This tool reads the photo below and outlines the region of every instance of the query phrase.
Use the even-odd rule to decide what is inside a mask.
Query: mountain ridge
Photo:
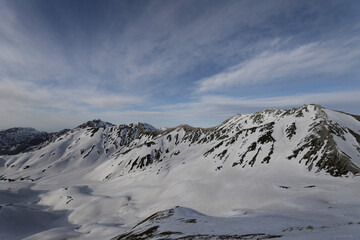
[[[360,171],[359,166],[352,162],[348,153],[343,152],[335,141],[345,140],[344,134],[360,147],[360,132],[343,126],[328,118],[326,111],[334,112],[317,105],[305,105],[301,107],[286,110],[268,109],[251,114],[238,114],[211,128],[199,128],[184,124],[161,131],[146,123],[136,123],[115,125],[111,123],[101,121],[100,119],[86,122],[71,130],[65,130],[47,138],[47,142],[41,142],[30,149],[35,151],[47,146],[82,129],[86,130],[91,138],[101,129],[103,135],[98,139],[103,142],[103,146],[97,151],[109,153],[111,147],[123,148],[111,154],[119,156],[147,145],[146,153],[141,158],[142,166],[158,161],[172,148],[176,148],[178,144],[188,142],[189,145],[210,144],[209,149],[202,154],[206,157],[217,152],[213,158],[227,159],[229,155],[228,150],[221,145],[231,146],[240,141],[244,147],[238,154],[239,160],[233,162],[232,167],[239,165],[245,167],[244,163],[253,166],[259,153],[268,152],[263,156],[262,163],[269,163],[276,144],[276,140],[273,135],[279,132],[284,132],[276,139],[283,142],[283,138],[289,139],[286,144],[291,144],[292,139],[298,133],[305,130],[297,128],[306,127],[308,135],[298,139],[298,143],[292,147],[293,151],[286,156],[287,160],[296,159],[300,153],[299,164],[303,161],[310,171],[315,167],[319,171],[323,169],[332,175],[339,176],[350,172],[354,174]],[[281,121],[287,126],[280,126],[275,130],[277,123]],[[248,139],[251,134],[259,135],[254,140]],[[164,142],[168,142],[171,146],[165,149]],[[113,146],[105,147],[110,140]],[[172,153],[176,155],[180,153],[180,149]],[[248,155],[253,155],[252,159],[246,160]],[[142,143],[136,142],[143,136]],[[172,138],[176,138],[174,144],[171,144]],[[129,159],[127,165],[134,164]],[[303,120],[306,113],[309,119]],[[310,107],[314,113],[309,114]],[[309,121],[309,126],[306,126],[306,121]],[[253,142],[247,145],[248,140]],[[324,153],[319,155],[319,150]],[[217,149],[223,149],[220,153]],[[184,131],[180,135],[177,133]]]

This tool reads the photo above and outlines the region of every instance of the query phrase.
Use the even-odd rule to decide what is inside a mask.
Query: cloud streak
[[[245,62],[236,65],[229,68],[224,71],[210,77],[204,79],[198,82],[199,87],[197,92],[206,92],[213,91],[246,85],[251,85],[265,83],[269,83],[275,81],[288,81],[299,76],[304,77],[319,74],[333,74],[338,75],[353,69],[354,67],[358,67],[357,61],[360,59],[360,39],[354,39],[351,43],[350,47],[343,47],[338,43],[311,43],[299,46],[295,48],[287,50],[271,51],[266,51]]]

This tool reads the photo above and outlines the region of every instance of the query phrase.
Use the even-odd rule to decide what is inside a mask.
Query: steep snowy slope
[[[253,114],[237,115],[213,128],[203,129],[182,125],[162,132],[147,124],[114,125],[97,120],[87,122],[55,139],[40,145],[33,151],[11,156],[0,156],[0,222],[9,219],[4,226],[0,225],[0,237],[15,239],[27,237],[31,239],[61,239],[65,238],[110,239],[118,235],[117,239],[131,239],[148,231],[152,233],[141,237],[160,239],[192,238],[196,235],[205,239],[227,238],[250,239],[264,239],[279,236],[290,240],[304,234],[310,239],[331,239],[335,232],[340,234],[349,233],[349,239],[357,239],[360,235],[357,224],[360,220],[360,203],[359,178],[356,174],[360,171],[360,122],[351,115],[325,109],[317,105],[304,105],[303,107],[287,110],[267,110]],[[21,232],[8,230],[17,223],[17,218],[21,218],[23,212],[29,218],[40,219],[41,214],[45,214],[44,222],[29,222]],[[164,210],[174,212],[167,217],[158,219],[158,215],[162,216]],[[154,213],[156,217],[142,221]]]

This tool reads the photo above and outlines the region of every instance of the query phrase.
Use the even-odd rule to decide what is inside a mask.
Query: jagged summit
[[[115,126],[115,125],[109,122],[102,121],[101,119],[93,119],[95,120],[88,121],[78,126],[77,128],[95,127],[106,127]]]

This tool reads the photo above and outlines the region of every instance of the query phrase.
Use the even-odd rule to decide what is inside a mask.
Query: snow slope
[[[38,147],[34,151],[0,157],[0,237],[7,239],[112,239],[152,238],[157,239],[225,239],[262,239],[278,237],[282,239],[339,239],[360,239],[360,203],[359,178],[356,174],[360,171],[360,122],[350,115],[325,109],[317,105],[304,105],[303,107],[287,110],[267,110],[253,114],[237,115],[217,126],[209,129],[193,128],[187,125],[160,131],[150,125],[141,123],[117,126],[97,120],[87,122]],[[21,224],[21,230],[15,230]]]

